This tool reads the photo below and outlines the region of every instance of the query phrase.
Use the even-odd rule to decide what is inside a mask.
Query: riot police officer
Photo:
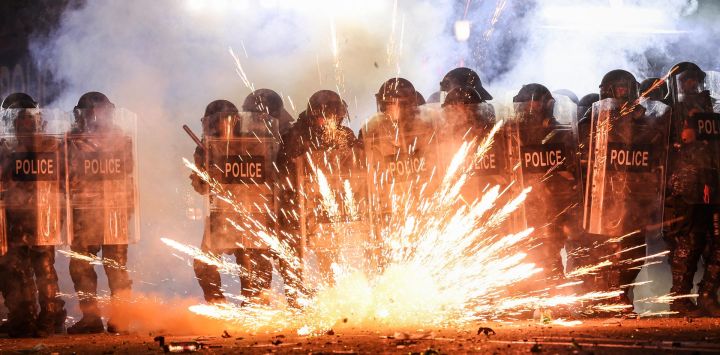
[[[304,273],[303,264],[305,242],[314,243],[306,238],[323,236],[310,235],[317,231],[317,224],[330,223],[320,219],[327,216],[327,211],[319,211],[314,199],[318,196],[313,189],[307,192],[307,199],[300,193],[303,182],[314,172],[307,170],[310,163],[314,164],[326,173],[330,170],[319,156],[328,157],[336,153],[350,158],[341,163],[340,170],[349,170],[359,157],[353,158],[353,149],[359,145],[352,130],[342,124],[348,116],[347,106],[337,93],[329,90],[320,90],[310,97],[305,111],[301,113],[298,120],[283,137],[277,160],[277,166],[280,171],[281,193],[280,211],[279,215],[281,223],[281,239],[293,249],[297,258],[280,257],[280,269],[285,285],[285,292],[290,306],[299,306],[298,301],[310,291],[305,287],[303,277]],[[332,282],[331,267],[338,252],[322,245],[313,247],[319,265],[321,282]],[[306,161],[307,157],[311,157],[312,162]],[[335,161],[329,157],[326,161]]]
[[[271,250],[269,246],[256,235],[257,228],[251,227],[243,232],[227,220],[230,219],[240,226],[256,224],[274,234],[274,224],[263,210],[266,203],[268,209],[274,210],[275,173],[272,168],[278,146],[278,119],[264,112],[239,112],[234,104],[226,100],[216,100],[207,105],[203,119],[203,136],[201,144],[196,148],[194,156],[196,166],[205,171],[222,186],[223,190],[232,193],[235,204],[245,212],[236,214],[233,206],[216,197],[205,181],[195,174],[191,174],[192,185],[199,194],[208,195],[209,207],[201,249],[217,255],[230,254],[235,256],[237,264],[241,266],[240,274],[241,294],[247,302],[266,302],[272,278]],[[217,267],[195,259],[193,265],[196,276],[201,287],[206,301],[212,303],[222,303],[226,301],[221,289],[221,278]],[[263,95],[256,95],[262,106],[274,113],[278,107],[277,103],[270,104]],[[248,103],[249,108],[256,109],[256,101]],[[215,166],[225,167],[222,169],[210,169]]]
[[[378,114],[372,117],[365,122],[359,134],[359,139],[363,140],[368,133],[373,133],[379,130],[390,130],[394,131],[398,128],[401,132],[419,129],[432,129],[432,124],[418,115],[418,97],[415,89],[411,82],[403,78],[391,78],[382,84],[375,96],[378,110]]]
[[[720,137],[720,115],[713,112],[711,98],[704,86],[705,74],[695,63],[683,62],[672,67],[668,82],[673,109],[673,119],[671,133],[670,173],[665,220],[683,219],[666,229],[666,237],[671,249],[670,260],[672,275],[672,294],[689,294],[693,286],[693,280],[701,254],[705,263],[703,278],[698,287],[697,308],[688,298],[678,299],[671,304],[671,310],[687,315],[700,315],[720,316],[720,306],[717,299],[717,293],[720,282],[720,198],[718,191],[720,187],[720,148],[718,144]]]
[[[75,121],[73,127],[66,136],[67,167],[68,183],[66,187],[72,251],[84,255],[95,256],[101,252],[112,298],[112,311],[107,327],[109,333],[128,332],[128,321],[117,307],[123,302],[129,301],[132,283],[127,269],[128,245],[134,238],[136,233],[131,222],[135,211],[136,181],[132,175],[135,168],[133,147],[134,141],[132,128],[121,127],[115,105],[101,92],[88,92],[81,96],[73,111]],[[69,267],[83,317],[67,330],[69,334],[97,333],[105,331],[97,301],[97,275],[92,264],[85,260],[72,257]]]
[[[463,143],[473,141],[474,147],[488,139],[493,139],[492,146],[481,156],[477,156],[475,150],[471,150],[471,155],[467,159],[470,165],[469,175],[462,188],[461,195],[464,202],[468,204],[478,201],[487,188],[499,185],[501,189],[509,188],[512,178],[512,171],[508,157],[507,140],[501,130],[492,137],[488,136],[495,123],[492,114],[492,110],[475,89],[468,87],[459,87],[450,91],[442,105],[443,113],[442,130],[437,131],[440,149],[439,160],[441,169],[447,168]],[[510,191],[502,195],[496,206],[503,206],[514,196],[516,191]],[[502,227],[504,233],[519,232],[521,228],[515,224]]]
[[[578,154],[580,158],[580,179],[582,186],[581,191],[586,191],[590,135],[592,119],[592,104],[600,100],[600,95],[596,93],[590,93],[579,99],[577,106],[577,118],[578,146]],[[586,247],[582,240],[570,239],[566,244],[566,270],[573,270],[584,263],[587,263],[589,259],[585,256],[577,254],[583,254],[582,250]]]
[[[282,98],[278,93],[270,89],[257,89],[248,95],[245,99],[242,106],[242,110],[246,112],[266,113],[279,120],[279,132],[281,135],[286,133],[289,129],[293,122],[293,120],[289,113],[285,110]]]
[[[3,190],[6,212],[6,233],[8,240],[8,252],[5,258],[6,276],[5,297],[10,313],[8,319],[10,337],[45,336],[62,331],[66,315],[63,300],[59,298],[58,277],[54,268],[55,248],[61,241],[62,216],[60,183],[62,171],[61,139],[47,128],[48,122],[34,100],[26,94],[17,93],[5,99],[2,121],[4,127],[2,173]],[[40,312],[36,316],[36,301],[40,307]]]
[[[0,203],[2,206],[0,209],[0,292],[3,296],[3,302],[7,299],[10,294],[7,288],[10,275],[6,268],[6,264],[7,242],[5,214],[5,205],[1,195],[0,198]],[[35,102],[29,95],[22,93],[12,94],[2,101],[2,105],[0,107],[0,112],[4,109],[8,109],[10,105],[12,105],[22,101],[29,102]],[[0,333],[8,333],[9,329],[8,322],[4,320],[0,326]],[[34,289],[29,292],[33,294],[37,292],[35,289],[35,283],[33,282],[30,286]],[[1,149],[2,154],[8,154],[7,149]],[[4,113],[0,113],[0,117],[4,117]],[[6,159],[6,157],[0,157],[0,159]],[[4,188],[0,188],[0,190],[4,190]]]
[[[441,97],[445,97],[452,89],[459,87],[470,87],[476,90],[480,96],[485,101],[489,101],[493,99],[492,95],[483,87],[478,74],[472,69],[464,67],[459,67],[449,71],[444,77],[440,83]],[[440,100],[444,102],[444,99]]]
[[[595,240],[591,262],[596,263],[603,258],[609,258],[613,265],[593,281],[602,288],[616,288],[633,283],[640,269],[636,264],[645,254],[646,238],[657,238],[662,220],[662,213],[668,140],[670,108],[661,102],[652,100],[640,100],[637,81],[631,73],[619,69],[608,72],[600,82],[600,101],[593,104],[588,165],[588,178],[584,224],[588,233],[586,240]],[[632,312],[633,302],[631,287],[626,287],[618,300],[626,305],[624,311]]]
[[[422,200],[429,198],[439,183],[439,179],[433,179],[433,173],[438,162],[438,143],[434,138],[436,124],[443,111],[436,105],[425,105],[421,111],[418,107],[416,91],[411,82],[403,78],[391,78],[384,82],[375,95],[378,112],[362,124],[359,136],[363,143],[369,176],[376,176],[378,180],[371,188],[371,207],[375,224],[377,241],[381,244],[390,241],[400,228],[402,216],[412,212]],[[377,262],[380,267],[386,263],[382,255],[376,255]],[[400,211],[395,206],[404,206],[405,211]],[[424,184],[427,188],[421,189]]]
[[[532,185],[533,189],[526,200],[524,209],[528,226],[536,228],[535,235],[540,244],[529,252],[530,259],[542,267],[546,278],[556,280],[564,280],[564,267],[560,253],[568,239],[577,238],[580,233],[580,227],[578,215],[582,199],[577,151],[577,134],[571,123],[575,117],[564,118],[562,125],[553,114],[556,102],[549,90],[541,84],[533,83],[523,86],[513,98],[515,118],[509,126],[514,155],[519,161],[523,188]],[[562,110],[565,112],[575,115],[574,110]]]

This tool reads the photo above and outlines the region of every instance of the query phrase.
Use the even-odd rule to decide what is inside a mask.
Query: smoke
[[[137,139],[139,151],[141,242],[131,249],[130,269],[134,270],[135,290],[200,298],[200,292],[190,266],[174,257],[158,239],[163,236],[198,246],[202,237],[203,219],[191,218],[202,205],[202,198],[193,191],[181,158],[190,156],[195,148],[180,126],[185,123],[199,133],[201,116],[208,102],[223,98],[240,105],[250,90],[236,74],[237,67],[227,49],[232,48],[253,88],[271,88],[281,93],[288,111],[295,116],[304,109],[308,97],[319,89],[337,89],[350,105],[351,127],[356,129],[375,109],[374,94],[384,80],[397,75],[410,79],[426,97],[436,90],[444,73],[461,63],[476,68],[499,104],[523,83],[542,82],[552,89],[569,88],[580,96],[596,90],[603,73],[616,68],[626,68],[638,76],[659,75],[662,67],[678,58],[697,59],[703,66],[718,58],[709,39],[716,34],[700,29],[714,18],[698,16],[704,8],[695,1],[589,1],[585,6],[613,7],[618,14],[629,12],[628,8],[652,10],[661,16],[656,22],[642,22],[643,18],[612,16],[627,21],[582,29],[587,22],[582,16],[599,22],[598,12],[566,9],[581,8],[572,1],[533,2],[514,0],[452,2],[440,0],[392,1],[189,0],[181,1],[95,0],[67,10],[57,30],[31,44],[35,60],[50,64],[54,75],[66,88],[51,106],[70,110],[83,92],[104,91],[114,103],[138,113]],[[452,35],[453,22],[463,18],[472,22],[470,42],[458,43]],[[65,259],[60,256],[58,268],[65,292],[72,292]],[[621,29],[648,29],[651,25],[671,33],[627,33]],[[718,8],[704,5],[716,13]]]
[[[51,69],[65,88],[59,98],[48,106],[70,110],[84,92],[97,90],[106,93],[115,104],[138,113],[137,133],[140,194],[141,242],[131,247],[130,266],[136,291],[202,298],[191,267],[171,254],[170,250],[159,241],[159,237],[168,237],[199,246],[202,237],[203,220],[190,217],[203,207],[203,199],[192,189],[181,157],[191,157],[195,145],[180,128],[185,122],[198,133],[205,106],[214,99],[228,99],[239,107],[250,90],[236,74],[236,63],[229,53],[231,47],[253,87],[274,89],[283,96],[287,110],[295,116],[304,109],[308,96],[320,89],[338,90],[349,104],[353,128],[357,126],[375,110],[373,94],[384,80],[398,74],[409,78],[428,91],[437,86],[438,78],[450,65],[445,62],[458,48],[446,29],[452,8],[442,1],[405,2],[367,1],[362,3],[353,1],[136,1],[92,1],[66,12],[58,29],[48,37],[31,44],[35,58],[51,64]],[[59,257],[58,266],[63,292],[72,293],[66,258]],[[226,289],[237,292],[237,284],[231,284]]]
[[[543,84],[552,90],[569,89],[580,97],[597,91],[602,75],[613,69],[625,69],[634,74],[639,82],[648,77],[662,76],[674,64],[681,61],[694,61],[705,69],[716,70],[720,63],[717,58],[718,50],[711,45],[720,32],[711,24],[720,12],[719,4],[709,1],[700,3],[696,0],[667,0],[659,1],[637,0],[593,0],[580,2],[564,0],[556,0],[532,2],[498,0],[495,5],[502,10],[491,32],[485,26],[474,34],[483,38],[471,47],[476,59],[472,64],[480,70],[482,79],[488,79],[491,92],[496,96],[496,105],[507,102],[523,84],[535,82]],[[482,23],[492,23],[486,1],[469,16],[482,19]]]
[[[123,295],[120,300],[112,303],[107,299],[101,301],[101,309],[105,315],[109,315],[116,324],[128,324],[131,329],[139,334],[148,333],[155,333],[181,335],[214,334],[220,334],[226,329],[231,329],[222,321],[199,317],[190,311],[189,307],[197,303],[195,300],[176,296],[169,296],[165,294],[135,294],[130,297]]]

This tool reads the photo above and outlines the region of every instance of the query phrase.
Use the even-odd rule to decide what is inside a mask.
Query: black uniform
[[[97,92],[88,92],[82,96],[74,110],[75,124],[66,137],[68,168],[68,184],[66,192],[70,208],[69,213],[71,224],[71,251],[85,255],[96,256],[102,251],[102,259],[109,261],[103,264],[113,299],[112,306],[117,307],[120,301],[129,301],[132,283],[127,269],[128,253],[128,244],[134,236],[134,230],[131,225],[135,202],[135,182],[133,178],[134,161],[132,137],[113,122],[114,106],[104,94]],[[103,332],[104,329],[97,300],[97,275],[93,265],[85,260],[71,258],[69,266],[70,273],[83,315],[82,319],[67,330],[71,334]],[[108,322],[108,331],[114,333],[128,330],[128,320],[121,315],[119,309],[114,309]]]
[[[387,262],[383,245],[390,242],[407,214],[416,212],[420,202],[431,195],[439,184],[440,179],[432,179],[439,153],[434,124],[441,114],[441,110],[434,105],[419,107],[415,88],[409,80],[402,78],[391,78],[384,82],[375,95],[378,112],[364,122],[359,134],[359,141],[363,143],[369,177],[374,177],[375,181],[370,188],[370,207],[373,218],[377,248],[372,262],[381,270]]]
[[[447,169],[456,154],[463,143],[475,140],[477,145],[487,140],[496,120],[492,115],[492,108],[480,96],[475,89],[467,87],[458,87],[449,92],[442,106],[443,111],[442,130],[437,131],[439,148],[438,161],[441,169]],[[508,188],[513,189],[510,185],[513,177],[512,166],[508,157],[507,138],[501,129],[493,138],[493,143],[482,157],[473,156],[467,180],[463,185],[460,196],[465,204],[469,204],[479,201],[483,196],[488,187],[499,186],[501,190]],[[517,223],[514,218],[510,218],[500,228],[503,234],[520,232],[524,227]],[[495,205],[504,206],[510,199],[516,196],[517,191],[511,191],[501,195]]]
[[[666,220],[683,219],[667,228],[665,235],[671,250],[670,259],[673,285],[671,291],[676,294],[687,294],[691,292],[698,261],[703,256],[705,271],[698,289],[700,311],[687,299],[676,300],[670,309],[686,314],[705,314],[720,317],[720,307],[717,300],[717,293],[720,283],[720,114],[714,113],[709,93],[703,87],[705,73],[693,63],[683,62],[673,67],[673,73],[668,80],[673,108],[673,120],[671,136],[670,174],[666,204]]]
[[[54,268],[55,254],[55,245],[59,244],[62,224],[60,178],[63,174],[62,146],[59,137],[43,134],[45,122],[34,101],[30,99],[11,104],[3,113],[3,119],[16,136],[2,142],[2,176],[6,209],[8,252],[5,258],[6,276],[5,293],[6,303],[9,309],[9,336],[46,336],[63,329],[65,317],[64,302],[59,298],[58,277]],[[40,312],[36,315],[36,301],[40,306]]]
[[[510,135],[515,143],[514,155],[518,157],[522,174],[522,184],[525,188],[532,185],[533,189],[525,201],[525,214],[528,227],[535,227],[535,235],[539,245],[529,251],[529,258],[544,269],[545,278],[564,279],[564,269],[560,252],[570,238],[576,238],[581,234],[578,215],[582,199],[577,148],[577,136],[571,125],[559,123],[553,116],[554,100],[548,89],[539,84],[529,84],[524,86],[514,98],[516,121],[509,125]]]
[[[253,207],[255,201],[261,206],[267,203],[272,210],[275,172],[272,165],[277,145],[277,119],[267,114],[253,115],[247,112],[239,113],[233,104],[225,100],[215,100],[207,106],[203,120],[203,147],[197,147],[194,154],[195,165],[200,169],[206,171],[236,197],[236,202],[248,211],[248,215],[270,230],[274,230],[274,224],[263,211],[256,211]],[[242,233],[228,222],[228,218],[243,226],[245,216],[234,212],[229,206],[211,194],[207,185],[199,176],[193,173],[190,177],[196,191],[204,195],[209,194],[210,210],[206,223],[201,250],[215,254],[230,254],[235,256],[237,264],[241,266],[240,279],[242,296],[249,300],[255,300],[270,288],[272,277],[271,250],[268,245],[252,235]],[[206,264],[196,259],[193,264],[195,273],[207,302],[218,303],[226,301],[221,289],[221,276],[216,266]],[[247,179],[239,173],[240,165],[249,167],[250,163],[262,171],[257,176]],[[229,166],[238,167],[237,174],[227,169],[221,172],[212,166]]]
[[[297,121],[283,137],[277,159],[281,185],[279,218],[281,226],[281,239],[292,249],[297,258],[279,258],[280,271],[285,283],[285,291],[290,305],[297,306],[297,299],[307,294],[307,290],[303,284],[303,275],[302,262],[304,255],[302,233],[301,216],[304,212],[299,210],[299,174],[304,174],[297,165],[297,159],[314,152],[347,151],[358,145],[355,135],[351,129],[342,125],[342,121],[347,117],[347,106],[336,93],[328,90],[321,90],[312,95],[309,101],[307,109],[301,113]],[[328,274],[331,260],[324,260],[320,254],[320,263],[321,273]],[[331,259],[332,255],[326,256]]]
[[[645,240],[658,234],[662,216],[662,203],[664,190],[670,108],[657,100],[638,100],[638,84],[633,75],[625,70],[614,70],[605,75],[600,86],[600,100],[593,105],[589,155],[587,189],[585,204],[585,226],[588,233],[587,241],[594,240],[599,244],[591,245],[591,258],[587,264],[597,264],[603,256],[609,258],[614,265],[594,280],[587,280],[587,284],[594,282],[600,289],[615,288],[632,283],[640,271],[637,263],[646,255]],[[630,293],[632,288],[626,287],[620,301],[628,305],[627,310],[632,310],[633,300]]]

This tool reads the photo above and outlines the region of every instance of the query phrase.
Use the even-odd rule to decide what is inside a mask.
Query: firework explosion
[[[616,303],[623,290],[602,290],[581,294],[572,293],[573,287],[583,283],[580,279],[617,264],[630,265],[666,255],[662,253],[638,259],[617,261],[603,260],[597,264],[580,267],[567,274],[567,280],[542,280],[542,287],[533,287],[529,279],[541,277],[543,270],[526,260],[526,251],[533,246],[532,228],[502,235],[500,226],[522,205],[530,189],[526,189],[500,203],[502,196],[512,190],[505,186],[487,186],[479,199],[468,203],[459,194],[472,172],[472,162],[482,158],[492,145],[495,134],[503,124],[498,122],[484,140],[463,142],[435,189],[409,189],[393,197],[394,214],[386,225],[379,229],[383,264],[360,268],[358,260],[339,253],[333,261],[331,275],[320,275],[311,286],[308,281],[308,259],[296,254],[287,241],[300,235],[284,235],[280,238],[256,219],[208,174],[185,159],[185,164],[208,183],[213,193],[233,208],[237,214],[232,223],[239,231],[257,236],[270,247],[277,256],[293,267],[292,277],[306,281],[300,290],[292,290],[300,295],[300,309],[243,300],[242,306],[231,303],[190,306],[190,310],[197,314],[225,321],[243,330],[271,332],[292,329],[301,335],[320,334],[331,328],[358,327],[365,329],[444,326],[463,326],[479,320],[532,316],[533,311],[574,306],[588,312],[622,312],[633,306]],[[321,196],[313,213],[333,217],[342,214],[357,214],[356,194],[348,181],[341,181],[339,192],[331,188],[333,169],[327,158],[312,162],[308,153],[313,176],[312,180]],[[229,274],[243,272],[238,265],[193,247],[162,238],[167,245],[193,258],[218,267],[220,271]],[[679,296],[667,295],[639,302],[668,303]],[[577,323],[556,319],[562,325],[573,325]],[[272,214],[272,209],[266,205],[263,209]],[[336,230],[331,236],[348,231]],[[289,210],[280,212],[297,216]],[[310,194],[299,187],[301,194]]]

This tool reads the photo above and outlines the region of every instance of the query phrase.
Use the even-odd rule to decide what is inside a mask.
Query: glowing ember
[[[81,260],[87,262],[92,265],[100,265],[107,266],[113,268],[125,270],[129,272],[134,272],[126,268],[126,266],[122,265],[115,260],[110,258],[100,257],[96,255],[79,253],[69,250],[65,250],[57,249],[58,253],[62,254],[74,259]]]
[[[383,226],[378,233],[384,245],[382,252],[386,264],[372,270],[359,269],[353,259],[339,256],[333,263],[333,275],[321,275],[312,292],[307,284],[298,292],[302,310],[246,303],[242,307],[232,304],[198,305],[190,307],[191,312],[225,321],[247,331],[268,331],[295,330],[300,335],[322,334],[328,329],[347,327],[377,328],[425,326],[462,326],[478,320],[485,320],[540,309],[584,305],[589,312],[618,312],[632,309],[631,305],[600,302],[617,300],[623,290],[610,290],[564,295],[553,294],[552,290],[568,289],[583,282],[572,278],[594,274],[615,264],[608,260],[578,268],[554,285],[546,279],[540,289],[527,289],[527,280],[543,270],[525,261],[525,252],[531,245],[533,228],[505,235],[498,233],[503,222],[522,205],[531,189],[526,189],[503,204],[498,202],[509,190],[507,186],[488,186],[481,197],[473,201],[466,201],[460,196],[461,189],[472,172],[472,163],[483,157],[493,143],[492,138],[501,127],[500,121],[485,140],[464,142],[456,153],[439,183],[425,182],[417,192],[401,191],[392,196],[394,209],[389,226]],[[239,230],[259,237],[282,259],[288,262],[296,271],[292,276],[302,281],[302,260],[285,241],[300,236],[283,234],[281,238],[252,217],[221,185],[185,159],[185,164],[207,182],[215,195],[232,206],[237,213],[237,221],[230,221]],[[346,214],[353,215],[359,213],[349,181],[344,181],[338,195],[328,181],[331,165],[324,156],[324,162],[312,162],[308,153],[314,182],[321,196],[320,211],[330,217]],[[227,274],[238,274],[240,266],[186,245],[164,238],[163,242],[197,260],[216,266]],[[619,264],[631,264],[667,255],[663,252],[643,258],[623,260]],[[547,321],[564,326],[573,326],[581,323],[560,318]],[[260,206],[262,210],[272,214],[270,206]],[[281,214],[296,215],[294,211],[280,211]],[[672,301],[669,297],[647,301]]]

